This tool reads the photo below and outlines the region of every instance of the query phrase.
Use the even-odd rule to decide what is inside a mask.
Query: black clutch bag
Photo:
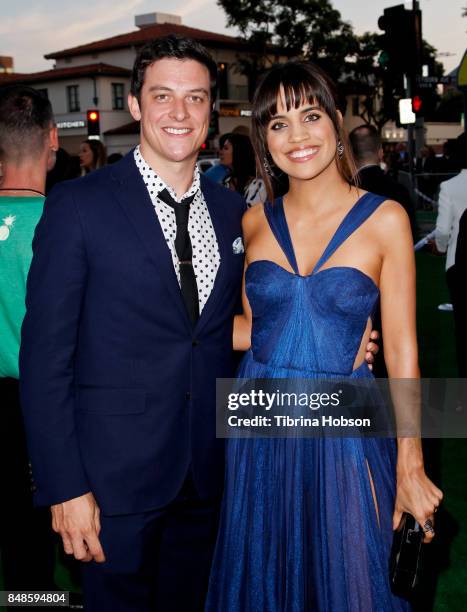
[[[414,591],[418,583],[420,577],[421,561],[421,552],[424,533],[421,527],[412,515],[408,514],[404,514],[399,528],[394,534],[390,558],[390,582],[392,591],[397,595],[408,598]]]

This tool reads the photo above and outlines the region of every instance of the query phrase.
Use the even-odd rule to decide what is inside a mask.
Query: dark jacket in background
[[[458,291],[457,292],[457,299],[458,303],[455,315],[456,319],[456,335],[457,355],[459,371],[459,376],[463,378],[467,378],[467,352],[466,348],[467,342],[467,291],[466,287],[467,271],[467,209],[461,217],[459,224],[459,231],[457,243],[454,268]]]
[[[404,208],[408,214],[412,230],[412,235],[415,236],[416,223],[415,220],[415,207],[409,192],[406,188],[384,173],[382,169],[377,165],[365,166],[359,171],[358,176],[361,188],[367,191],[380,195],[385,196],[400,203]]]

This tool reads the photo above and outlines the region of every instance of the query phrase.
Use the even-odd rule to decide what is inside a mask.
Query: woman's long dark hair
[[[88,144],[92,152],[93,158],[93,166],[91,170],[95,170],[102,167],[106,164],[106,151],[105,147],[101,141],[96,139],[87,139],[82,142]]]
[[[270,155],[268,151],[266,135],[268,125],[271,119],[277,112],[277,101],[282,88],[284,92],[285,102],[287,110],[298,107],[305,103],[316,104],[328,115],[334,126],[336,134],[336,142],[340,141],[344,146],[344,151],[341,157],[336,153],[336,161],[338,170],[343,179],[350,184],[356,184],[357,170],[346,133],[338,116],[339,100],[337,90],[331,79],[318,67],[310,62],[300,61],[292,61],[276,65],[265,74],[254,95],[252,112],[253,124],[252,138],[255,151],[258,170],[266,186],[268,197],[272,202],[274,195],[274,187],[271,175],[267,169],[275,169]]]
[[[233,150],[232,157],[232,171],[230,177],[231,184],[237,192],[243,194],[249,181],[256,176],[256,167],[254,150],[249,137],[246,135],[238,133],[228,133],[220,137],[220,147],[223,147],[226,141],[230,142]]]

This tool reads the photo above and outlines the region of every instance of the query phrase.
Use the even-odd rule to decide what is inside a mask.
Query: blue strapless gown
[[[396,451],[394,440],[361,438],[263,439],[232,439],[227,442],[225,492],[206,608],[210,612],[390,612],[410,610],[408,603],[390,593],[388,563],[392,538],[392,515],[394,506]],[[246,290],[253,314],[252,346],[240,365],[238,378],[373,377],[366,364],[352,370],[367,323],[379,298],[379,291],[372,279],[356,268],[340,266],[319,270],[345,240],[372,214],[385,198],[366,193],[348,213],[311,274],[306,276],[299,274],[281,199],[264,207],[272,231],[286,255],[294,274],[267,259],[251,263],[246,270]],[[379,525],[370,484],[369,470],[373,480],[378,505]]]

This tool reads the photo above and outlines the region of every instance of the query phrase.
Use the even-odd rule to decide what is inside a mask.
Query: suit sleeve
[[[446,252],[450,235],[452,230],[452,224],[453,220],[452,215],[452,207],[446,186],[441,182],[439,197],[439,204],[436,225],[436,230],[435,239],[438,250],[443,253]]]
[[[47,198],[42,217],[37,227],[33,243],[33,257],[27,283],[26,314],[23,324],[20,354],[20,378],[21,400],[35,487],[35,504],[40,505],[51,505],[77,497],[90,490],[82,464],[75,425],[74,389],[74,357],[77,344],[82,304],[86,288],[87,266],[83,229],[70,185],[58,185]]]

